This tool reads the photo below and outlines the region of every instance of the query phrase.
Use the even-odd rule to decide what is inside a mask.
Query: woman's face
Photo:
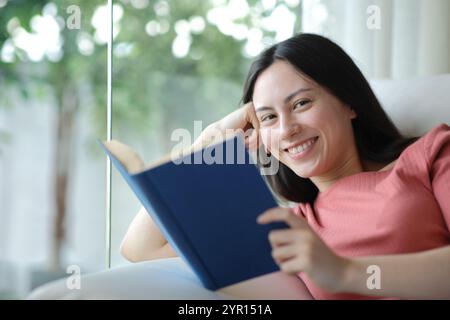
[[[351,123],[351,119],[356,116],[354,112],[321,86],[302,75],[293,67],[289,63],[278,60],[260,74],[256,81],[253,94],[253,102],[260,125],[260,132],[263,144],[278,160],[286,165],[298,175],[304,178],[326,175],[344,166],[357,155]]]

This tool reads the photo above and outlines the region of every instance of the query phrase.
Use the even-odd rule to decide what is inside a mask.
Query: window
[[[105,157],[95,139],[106,139],[107,66],[108,12],[107,1],[94,0],[22,1],[0,0],[0,298],[23,298],[34,287],[67,274],[67,266],[78,265],[82,273],[105,269]],[[290,36],[300,28],[300,1],[201,0],[183,1],[115,0],[114,4],[113,83],[113,137],[134,147],[148,162],[156,159],[175,145],[170,139],[172,130],[185,127],[194,134],[194,120],[202,121],[203,127],[238,107],[244,79],[251,61],[264,47]],[[139,202],[125,183],[113,169],[112,198],[112,267],[127,263],[119,254],[120,242],[130,222],[140,207]]]

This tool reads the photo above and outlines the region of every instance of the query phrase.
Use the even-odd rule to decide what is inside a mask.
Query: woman
[[[311,294],[316,299],[362,298],[450,298],[450,169],[450,128],[445,125],[438,126],[419,139],[403,137],[384,112],[363,75],[345,52],[330,40],[316,35],[300,34],[267,49],[252,65],[245,86],[243,100],[244,106],[205,129],[192,148],[198,148],[213,142],[217,131],[223,132],[227,129],[255,129],[247,142],[250,148],[263,147],[268,155],[280,160],[280,168],[275,175],[266,177],[274,190],[280,197],[300,204],[293,209],[279,207],[269,210],[258,218],[259,224],[284,220],[291,228],[271,232],[269,236],[273,257],[284,273],[299,275],[299,282],[306,284],[305,299]],[[123,255],[133,262],[176,256],[150,218],[145,210],[141,210],[129,228],[121,247]]]
[[[286,198],[301,203],[295,210],[300,219],[287,209],[274,209],[260,217],[260,222],[285,221],[291,226],[291,230],[275,231],[270,236],[274,257],[283,271],[296,274],[302,272],[301,276],[314,298],[356,298],[356,296],[331,294],[346,292],[367,295],[406,298],[450,298],[450,283],[447,279],[450,273],[450,129],[445,125],[436,127],[419,140],[403,138],[385,114],[360,71],[346,54],[332,42],[319,36],[305,34],[297,36],[267,50],[253,65],[245,87],[244,102],[253,101],[263,144],[282,164],[278,175],[269,178],[273,188]],[[381,288],[373,289],[367,283],[369,266],[375,266],[381,273]]]

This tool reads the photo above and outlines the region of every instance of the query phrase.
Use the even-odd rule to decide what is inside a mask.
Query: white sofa
[[[441,123],[445,123],[450,124],[450,74],[444,74],[442,75],[430,76],[404,80],[379,80],[371,81],[371,85],[385,110],[403,134],[413,136],[420,136],[435,126]]]

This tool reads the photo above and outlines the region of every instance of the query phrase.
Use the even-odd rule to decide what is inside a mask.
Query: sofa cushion
[[[404,135],[421,135],[440,123],[450,123],[450,74],[439,75],[403,80],[374,80],[370,82],[373,89],[385,110]]]

